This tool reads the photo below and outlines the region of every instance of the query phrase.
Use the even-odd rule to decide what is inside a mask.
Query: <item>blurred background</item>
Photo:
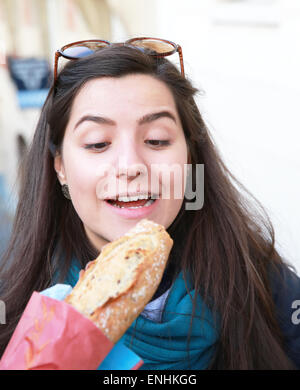
[[[199,89],[197,102],[213,139],[229,169],[261,203],[268,213],[275,228],[278,250],[300,272],[300,120],[299,116],[300,96],[300,0],[52,0],[0,0],[0,255],[7,242],[17,199],[18,183],[17,173],[34,132],[40,110],[48,91],[48,78],[52,71],[55,50],[67,43],[82,39],[101,38],[113,41],[119,41],[138,36],[153,36],[171,40],[182,45],[186,74]]]

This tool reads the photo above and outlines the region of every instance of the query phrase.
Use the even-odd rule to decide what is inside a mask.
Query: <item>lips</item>
[[[158,206],[160,200],[159,198],[155,199],[149,199],[148,198],[135,201],[124,202],[116,200],[108,199],[103,202],[109,207],[110,211],[122,218],[129,219],[135,219],[144,218],[148,216],[153,213]]]

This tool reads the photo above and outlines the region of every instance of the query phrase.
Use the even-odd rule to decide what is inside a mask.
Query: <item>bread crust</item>
[[[70,294],[64,300],[71,305],[94,323],[114,343],[118,341],[135,319],[143,310],[154,294],[160,282],[172,247],[173,241],[163,226],[148,220],[143,219],[123,236],[116,240],[104,246],[97,259],[89,263],[85,270],[80,272],[80,278]]]

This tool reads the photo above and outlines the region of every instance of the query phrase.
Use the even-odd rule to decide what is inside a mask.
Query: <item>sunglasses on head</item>
[[[184,76],[184,66],[181,46],[167,40],[156,38],[140,37],[130,39],[119,45],[126,45],[134,47],[140,50],[150,50],[147,54],[158,58],[168,56],[178,52],[180,61],[181,74]],[[90,55],[106,47],[111,45],[111,43],[105,40],[99,40],[95,39],[93,40],[87,40],[74,42],[64,46],[59,50],[57,50],[55,54],[54,71],[54,84],[56,83],[58,70],[58,61],[61,56],[70,60],[76,60]]]

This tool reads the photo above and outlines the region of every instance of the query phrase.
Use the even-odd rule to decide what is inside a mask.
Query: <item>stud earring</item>
[[[71,200],[71,195],[70,197],[69,189],[67,184],[63,184],[62,187],[62,192],[66,199]]]

